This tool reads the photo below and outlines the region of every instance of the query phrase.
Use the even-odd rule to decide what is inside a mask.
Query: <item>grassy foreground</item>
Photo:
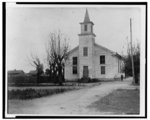
[[[97,101],[88,107],[96,108],[98,111],[105,112],[113,112],[115,114],[139,114],[139,91],[138,89],[132,90],[119,89],[117,90],[116,90],[110,94],[106,96],[98,101]]]
[[[20,89],[14,90],[9,90],[8,93],[8,99],[28,99],[39,98],[45,96],[52,95],[56,94],[61,93],[72,90],[76,89],[78,88],[73,87],[71,88],[62,88],[48,89],[35,89],[29,88],[31,89],[18,90]]]
[[[32,86],[25,87],[21,86],[17,87],[9,87],[8,90],[8,97],[9,101],[11,99],[22,99],[20,100],[29,99],[38,98],[51,95],[57,94],[73,90],[77,90],[82,88],[89,87],[97,86],[98,85],[102,83],[79,83],[81,84],[77,83],[78,84],[72,83],[68,83],[63,86],[34,86],[30,87]]]

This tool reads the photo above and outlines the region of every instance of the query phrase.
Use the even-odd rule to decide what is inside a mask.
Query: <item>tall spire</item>
[[[90,22],[88,11],[86,8],[85,19],[84,17],[84,22]]]

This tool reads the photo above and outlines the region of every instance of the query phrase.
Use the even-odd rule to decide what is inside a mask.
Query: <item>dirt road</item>
[[[87,107],[88,106],[94,102],[107,95],[113,91],[114,90],[121,88],[127,88],[129,87],[131,83],[131,79],[127,79],[122,82],[122,81],[109,82],[101,83],[103,84],[90,88],[88,88],[72,91],[61,94],[46,97],[30,100],[10,100],[9,103],[9,113],[14,114],[39,114],[58,115],[71,115],[69,114],[77,115],[81,115],[100,114],[106,114],[108,113],[103,113]]]

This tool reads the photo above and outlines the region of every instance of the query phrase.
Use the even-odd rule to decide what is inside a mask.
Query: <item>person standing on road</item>
[[[123,75],[121,75],[121,81],[123,81]]]

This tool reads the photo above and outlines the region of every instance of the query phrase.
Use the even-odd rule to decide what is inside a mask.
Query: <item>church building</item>
[[[90,20],[87,9],[86,11],[84,21],[80,23],[81,27],[81,32],[79,35],[79,45],[70,51],[68,53],[68,58],[65,63],[65,79],[68,80],[75,80],[79,79],[83,77],[87,77],[105,80],[117,78],[121,78],[120,77],[125,74],[121,72],[124,64],[123,65],[123,60],[121,56],[115,52],[112,51],[102,46],[95,43],[95,38],[96,36],[93,31],[93,27],[94,23],[91,21]]]

